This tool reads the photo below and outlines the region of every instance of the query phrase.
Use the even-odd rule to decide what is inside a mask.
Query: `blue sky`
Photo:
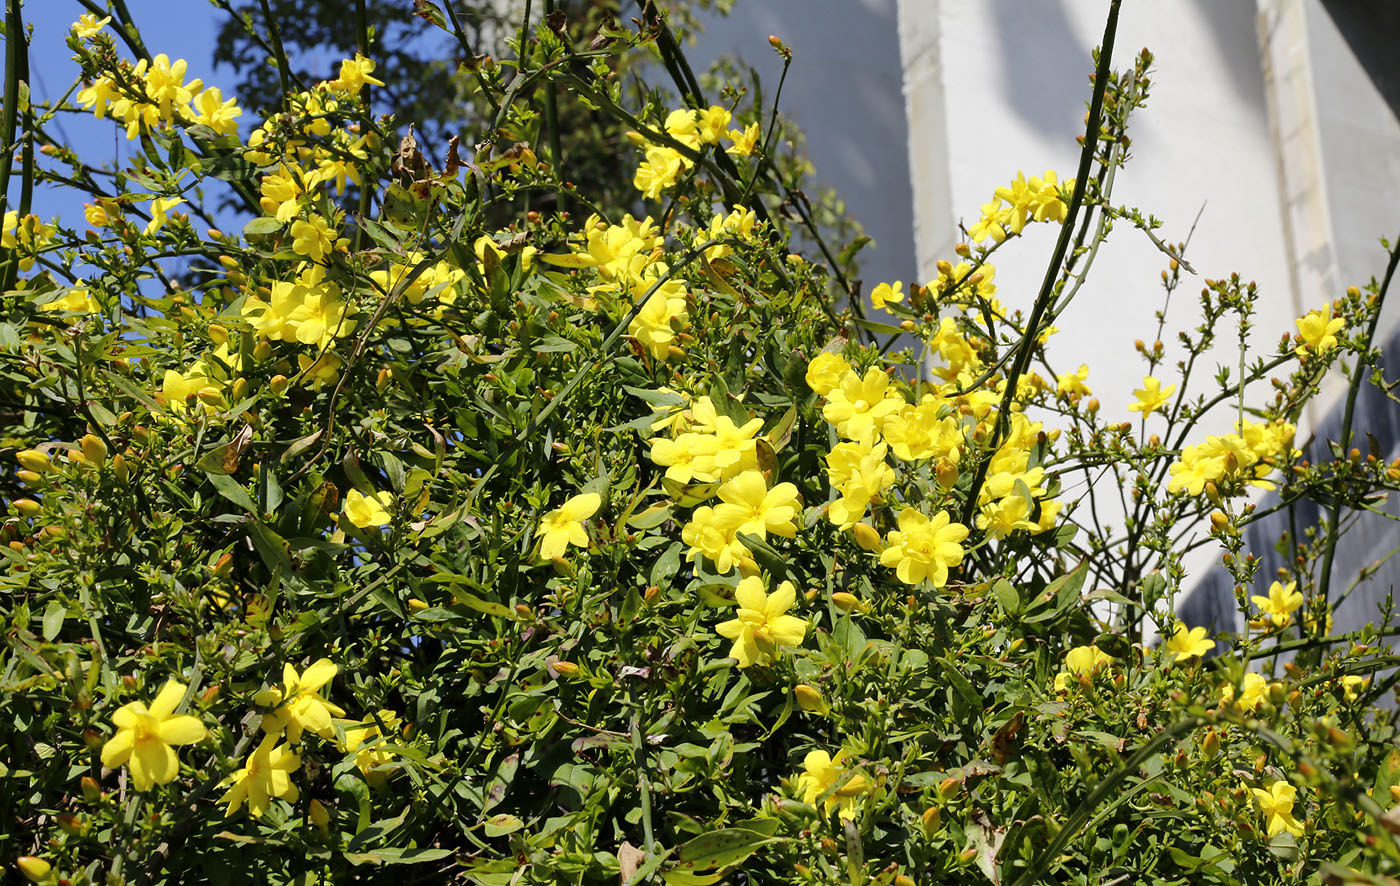
[[[127,4],[151,53],[164,52],[172,58],[186,58],[190,77],[200,77],[209,85],[220,85],[228,94],[231,88],[222,81],[234,79],[231,69],[215,70],[212,60],[217,31],[226,15],[202,0],[127,0]],[[22,9],[25,23],[32,26],[30,56],[32,93],[37,102],[60,98],[80,73],[65,42],[68,28],[86,10],[74,0],[29,0]],[[134,143],[127,142],[124,131],[109,120],[98,120],[90,114],[63,114],[50,126],[90,164],[106,166],[126,158]],[[46,219],[58,214],[66,224],[81,228],[82,198],[78,194],[49,186],[35,188],[34,211]],[[124,58],[132,58],[120,40],[117,47]]]

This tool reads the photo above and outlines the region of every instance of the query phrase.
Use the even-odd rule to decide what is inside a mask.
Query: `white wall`
[[[911,280],[914,273],[914,241],[895,0],[739,0],[728,17],[710,16],[689,55],[699,71],[721,55],[736,57],[759,72],[770,102],[782,64],[766,40],[770,34],[779,36],[795,53],[781,100],[781,112],[796,121],[806,135],[808,154],[816,169],[815,181],[835,188],[851,214],[874,240],[861,259],[865,293],[881,281]]]

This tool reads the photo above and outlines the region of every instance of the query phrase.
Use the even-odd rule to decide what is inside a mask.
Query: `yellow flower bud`
[[[330,820],[330,814],[326,807],[317,799],[312,799],[309,804],[308,809],[308,816],[312,823],[316,826],[323,836],[328,836]]]
[[[88,461],[95,466],[100,466],[105,460],[108,454],[108,448],[101,438],[92,434],[87,434],[79,441],[83,454]]]
[[[39,882],[48,876],[52,869],[51,865],[45,860],[32,856],[22,856],[17,859],[16,864],[24,875],[32,882]]]
[[[555,671],[562,676],[571,677],[578,675],[580,670],[578,665],[572,662],[566,661],[556,661],[552,666]]]
[[[39,474],[31,470],[21,470],[16,472],[16,475],[19,480],[27,485],[37,487],[45,485],[44,478]]]
[[[279,374],[272,377],[269,382],[270,388],[274,395],[281,396],[287,389],[289,382],[288,378],[284,375]]]
[[[859,598],[854,595],[847,592],[836,592],[832,594],[833,603],[842,611],[848,613],[854,610],[863,611],[865,608]]]
[[[959,473],[956,464],[946,462],[940,462],[936,470],[937,479],[940,487],[946,491],[951,489],[956,485]]]
[[[1218,734],[1214,730],[1210,730],[1206,734],[1202,742],[1202,752],[1206,759],[1213,759],[1219,754],[1220,748],[1220,742]]]
[[[409,598],[407,602],[409,609],[417,612],[425,610],[430,607],[428,603],[418,598]]]
[[[239,402],[245,399],[248,395],[249,384],[245,378],[240,377],[233,382],[232,389],[232,397],[235,402]]]
[[[46,453],[32,449],[21,450],[16,455],[16,460],[23,468],[35,473],[44,473],[53,469],[52,461]]]
[[[218,388],[211,386],[204,386],[198,390],[196,395],[198,399],[208,405],[217,407],[224,404],[224,399],[222,393]]]
[[[229,335],[228,330],[224,327],[218,324],[211,324],[208,328],[208,333],[210,338],[215,344],[222,345],[228,342]]]
[[[90,776],[83,776],[80,781],[80,788],[85,800],[90,803],[98,801],[102,795],[100,788],[96,780]]]
[[[960,788],[961,783],[957,778],[951,777],[947,777],[939,784],[938,793],[940,799],[946,801],[956,794]]]
[[[869,524],[864,522],[859,522],[852,527],[851,531],[858,545],[864,550],[871,552],[880,552],[886,547],[880,533]]]
[[[805,684],[800,684],[794,687],[793,692],[799,706],[805,711],[825,713],[829,708],[820,692],[812,686]]]
[[[255,345],[253,349],[253,355],[256,360],[260,361],[268,359],[271,355],[271,345],[269,341],[265,339],[260,339]]]
[[[922,814],[921,818],[923,830],[926,836],[931,836],[938,832],[941,827],[941,815],[940,810],[936,807],[929,807]]]
[[[37,502],[31,499],[18,499],[12,502],[16,510],[23,516],[27,518],[31,518],[42,512],[42,506]]]
[[[231,553],[226,552],[221,556],[209,570],[212,575],[217,578],[226,578],[231,575],[232,567],[232,558]]]

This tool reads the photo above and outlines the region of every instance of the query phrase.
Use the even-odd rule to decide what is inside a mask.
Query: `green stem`
[[[1055,249],[1047,269],[1021,344],[1007,379],[996,422],[985,452],[987,457],[994,453],[1009,428],[1011,407],[1020,377],[1026,370],[1044,314],[1054,301],[1055,286],[1071,240],[1078,213],[1083,203],[1094,156],[1099,142],[1104,99],[1108,81],[1121,0],[1112,0],[1100,49],[1085,135],[1074,189]],[[978,465],[962,514],[961,521],[965,526],[971,523],[982,485],[985,480],[990,457],[978,458]]]
[[[16,142],[15,134],[18,118],[18,101],[21,63],[20,57],[26,50],[20,0],[8,0],[5,13],[6,33],[5,76],[3,116],[0,116],[0,133],[3,137],[3,143],[9,146],[0,162],[0,217],[9,210],[9,182],[13,161],[13,153]],[[18,262],[7,249],[0,249],[0,292],[13,290],[18,271]]]
[[[645,749],[638,716],[634,715],[631,725],[631,741],[637,770],[645,851],[649,859],[655,852],[650,789],[647,773]]]
[[[260,4],[268,29],[271,42],[273,48],[282,90],[284,96],[291,94],[290,67],[281,38],[277,21],[269,7],[268,0],[259,0]]]
[[[1386,295],[1400,260],[1400,242],[1391,245],[1391,251],[1384,277],[1378,292],[1364,342],[1366,352],[1359,357],[1351,378],[1346,400],[1340,440],[1340,457],[1345,459],[1350,448],[1355,405],[1363,379],[1370,364],[1374,346],[1375,333]],[[1324,555],[1319,576],[1319,595],[1325,604],[1329,599],[1332,569],[1338,534],[1336,530],[1342,504],[1342,497],[1338,490],[1329,509]],[[1325,618],[1318,620],[1319,629],[1325,631]]]

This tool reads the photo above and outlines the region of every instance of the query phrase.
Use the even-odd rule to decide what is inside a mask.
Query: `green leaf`
[[[674,869],[694,871],[711,870],[727,867],[743,861],[764,845],[779,842],[776,838],[767,837],[752,830],[737,828],[725,828],[700,835],[677,848]]]
[[[261,522],[250,521],[247,526],[250,539],[269,570],[275,570],[280,567],[284,573],[289,573],[291,569],[289,553],[290,547],[287,541]]]
[[[673,510],[670,504],[655,504],[640,513],[627,518],[626,525],[635,529],[644,530],[655,528],[661,525],[671,518]]]
[[[497,837],[513,833],[519,830],[524,826],[524,822],[513,815],[502,813],[487,819],[484,824],[485,833],[487,837]]]
[[[61,631],[67,610],[65,606],[55,599],[50,601],[45,610],[42,620],[42,635],[45,641],[52,642]]]
[[[453,850],[438,848],[385,848],[367,852],[345,852],[343,858],[353,866],[365,864],[377,865],[390,864],[416,864],[437,861],[454,855]]]
[[[671,581],[678,572],[680,567],[683,544],[678,541],[672,543],[653,565],[649,575],[649,580],[651,584],[664,589],[670,586]]]
[[[1013,585],[1002,577],[993,584],[992,591],[998,602],[1006,613],[1013,616],[1020,612],[1021,602],[1019,593]]]
[[[262,236],[275,233],[283,228],[283,223],[272,217],[262,216],[250,220],[243,229],[243,235],[247,237]]]
[[[441,9],[431,0],[414,0],[414,15],[427,21],[444,30],[449,30],[447,21]]]
[[[251,514],[257,514],[258,510],[255,502],[243,485],[229,475],[222,473],[205,472],[210,481],[221,495],[233,503],[242,507]]]
[[[456,602],[469,608],[487,615],[512,620],[519,620],[517,614],[511,609],[499,603],[482,599],[470,593],[451,586],[450,590]]]

